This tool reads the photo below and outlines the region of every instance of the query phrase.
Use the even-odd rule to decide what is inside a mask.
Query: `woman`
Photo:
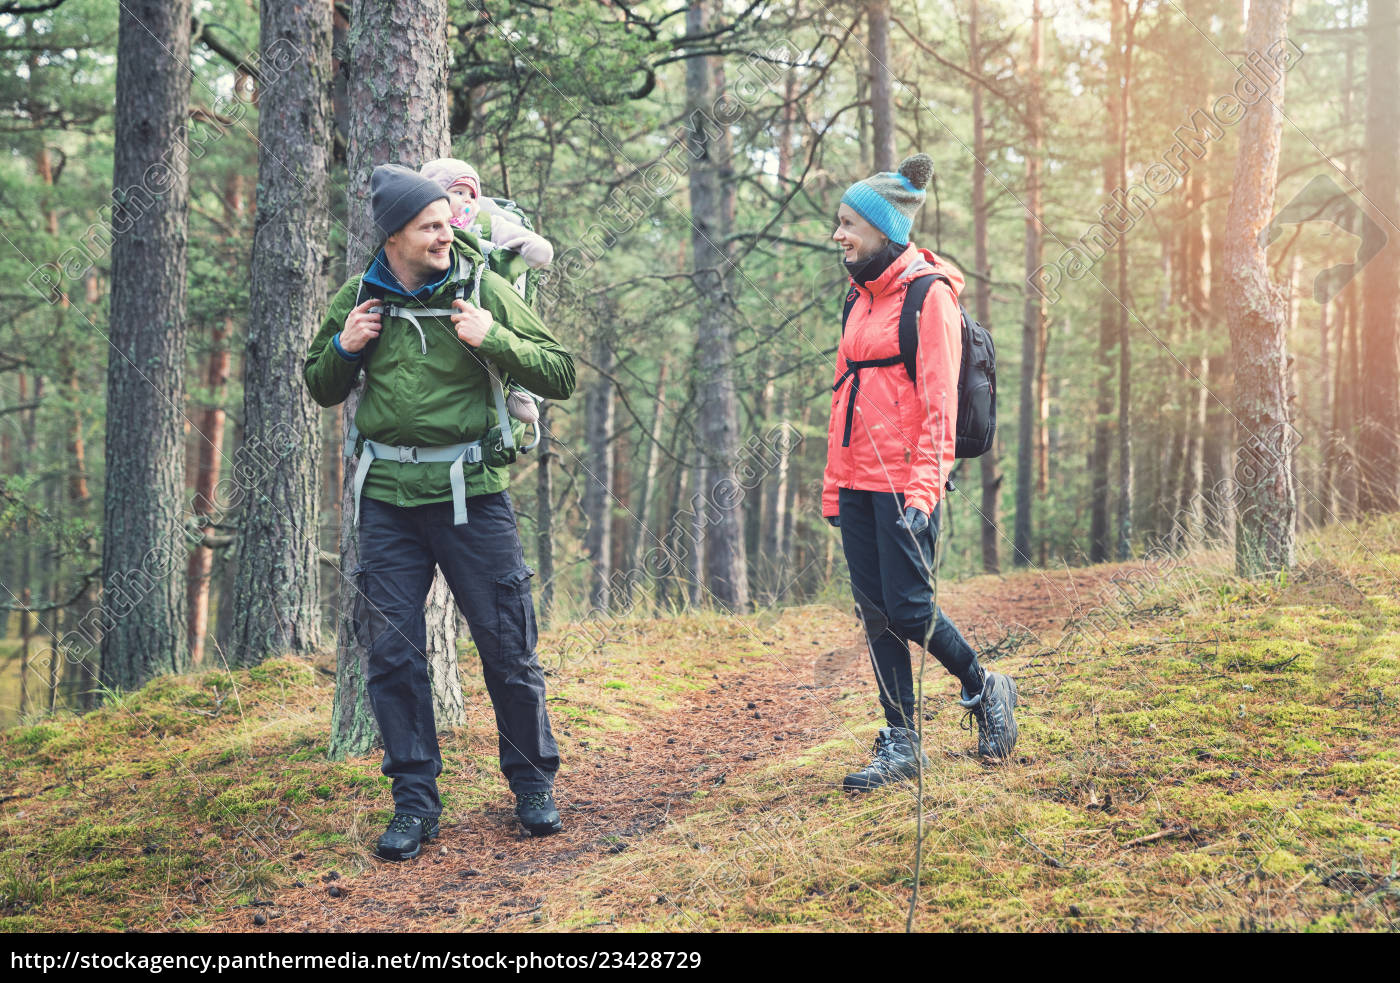
[[[846,790],[868,789],[915,775],[924,757],[919,743],[909,641],[923,645],[962,685],[961,702],[978,724],[978,753],[989,758],[1007,758],[1016,742],[1016,684],[1004,674],[983,671],[971,646],[942,612],[934,610],[930,578],[942,496],[955,459],[958,377],[961,360],[961,323],[957,295],[965,280],[954,266],[909,241],[909,232],[934,169],[930,157],[920,154],[903,161],[897,173],[883,172],[851,185],[842,197],[833,238],[840,246],[851,282],[836,368],[823,494],[823,516],[841,531],[857,612],[866,634],[887,726],[879,731],[871,764],[845,778]],[[898,326],[906,291],[916,278],[939,275],[922,303],[913,381],[901,357]]]

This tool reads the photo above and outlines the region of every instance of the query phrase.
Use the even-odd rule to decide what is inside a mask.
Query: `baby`
[[[445,158],[427,162],[420,169],[421,174],[447,191],[454,214],[451,224],[460,228],[477,231],[496,247],[510,249],[518,253],[532,269],[541,269],[553,260],[553,246],[546,238],[522,228],[509,213],[499,207],[489,198],[482,197],[479,176],[472,166],[458,159]]]
[[[499,208],[492,200],[481,195],[479,175],[471,165],[455,158],[443,158],[428,162],[420,168],[420,174],[443,188],[448,194],[453,213],[451,225],[475,232],[496,247],[515,251],[533,269],[543,268],[553,260],[553,246],[547,239],[524,228],[507,212]],[[538,397],[516,384],[509,384],[506,394],[507,410],[512,417],[527,424],[538,424]]]

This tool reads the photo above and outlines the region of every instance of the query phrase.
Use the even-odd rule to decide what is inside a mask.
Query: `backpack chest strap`
[[[853,423],[854,406],[859,393],[860,373],[861,369],[900,365],[904,364],[902,356],[896,355],[883,358],[860,360],[848,360],[846,370],[833,386],[833,391],[839,390],[848,377],[851,381],[851,391],[847,402],[842,447],[848,447]]]

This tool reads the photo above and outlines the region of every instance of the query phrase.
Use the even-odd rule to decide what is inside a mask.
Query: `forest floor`
[[[326,760],[333,659],[276,659],[252,669],[164,678],[85,718],[50,719],[0,732],[0,928],[7,931],[886,930],[903,929],[913,881],[917,802],[912,784],[852,798],[839,790],[843,774],[866,763],[878,723],[873,680],[847,599],[736,618],[704,613],[559,627],[540,636],[563,767],[556,788],[566,830],[537,840],[521,834],[497,763],[494,724],[473,652],[461,659],[470,723],[443,736],[443,835],[412,862],[385,865],[369,855],[392,810],[377,758]],[[1400,515],[1305,536],[1298,568],[1282,583],[1237,580],[1220,554],[942,582],[939,602],[994,668],[1018,680],[1020,739],[1013,761],[989,766],[973,756],[952,679],[930,658],[925,705],[924,845],[916,928],[1055,930],[1395,929],[1400,910]]]

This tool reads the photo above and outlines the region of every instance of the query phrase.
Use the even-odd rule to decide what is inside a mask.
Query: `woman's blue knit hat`
[[[851,185],[842,197],[842,202],[853,209],[896,244],[907,244],[914,215],[925,201],[925,189],[934,173],[933,160],[928,156],[921,153],[905,159],[896,172],[882,172]]]

